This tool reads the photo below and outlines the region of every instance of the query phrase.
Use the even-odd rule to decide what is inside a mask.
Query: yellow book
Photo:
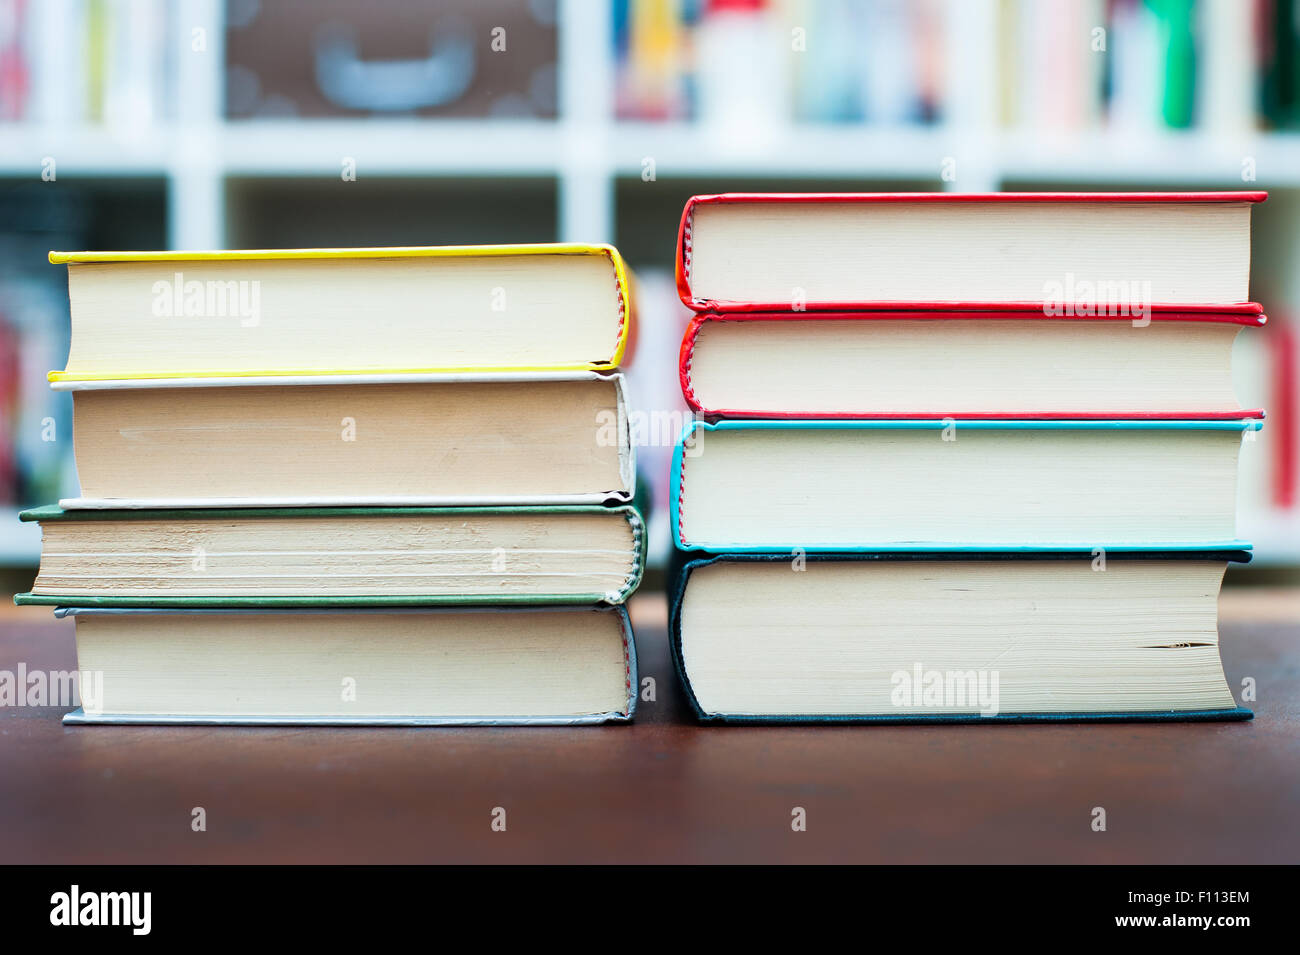
[[[68,265],[72,334],[67,368],[48,375],[54,383],[130,379],[365,374],[468,374],[614,370],[624,360],[634,323],[628,271],[616,249],[609,245],[529,244],[515,245],[188,252],[50,252],[51,263]]]

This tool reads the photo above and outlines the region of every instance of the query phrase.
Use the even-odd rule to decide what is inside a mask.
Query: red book
[[[689,407],[708,417],[808,418],[1226,419],[1263,416],[1260,410],[1242,408],[1231,387],[1232,342],[1244,327],[1264,325],[1263,308],[1248,300],[1251,207],[1267,196],[1261,192],[1203,193],[819,194],[733,194],[693,197],[684,210],[678,243],[677,284],[682,301],[699,313],[687,330],[680,353],[680,381]]]
[[[1227,419],[1263,417],[1263,410],[1242,408],[1233,391],[1231,364],[1233,342],[1244,328],[1262,326],[1267,320],[1258,305],[1244,310],[1162,310],[1146,326],[1119,318],[1049,318],[1027,311],[734,312],[696,314],[685,334],[679,355],[679,376],[684,397],[692,411],[709,418],[861,419]]]
[[[677,251],[677,284],[682,301],[697,311],[790,311],[912,309],[1041,311],[1073,317],[1088,317],[1100,310],[1123,317],[1167,310],[1253,311],[1248,299],[1251,206],[1267,197],[1265,192],[1146,193],[858,194],[729,194],[692,197],[683,211]]]

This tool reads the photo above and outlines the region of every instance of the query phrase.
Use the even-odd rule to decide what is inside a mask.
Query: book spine
[[[713,559],[691,560],[683,565],[678,573],[670,581],[671,589],[669,593],[669,641],[670,655],[679,681],[693,715],[700,721],[709,721],[716,718],[703,710],[694,692],[684,660],[682,645],[681,615],[683,601],[691,572],[697,567],[712,563]]]

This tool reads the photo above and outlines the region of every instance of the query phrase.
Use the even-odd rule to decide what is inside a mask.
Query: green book
[[[1177,129],[1187,128],[1192,125],[1194,113],[1196,70],[1196,48],[1194,30],[1195,9],[1192,0],[1148,0],[1148,5],[1155,16],[1162,47],[1165,52],[1162,81],[1161,116],[1166,126]]]
[[[15,596],[15,604],[80,608],[267,609],[321,607],[392,607],[487,605],[621,605],[639,584],[644,569],[646,538],[643,520],[635,507],[567,506],[186,509],[180,510],[132,509],[74,510],[46,506],[21,513],[21,520],[41,522],[44,549],[33,591]]]

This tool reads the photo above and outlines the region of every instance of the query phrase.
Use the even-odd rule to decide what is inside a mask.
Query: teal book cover
[[[1045,607],[1049,595],[1035,591],[1030,566],[1066,568],[1105,590],[1107,574],[1096,572],[1095,558],[1071,552],[1009,553],[850,553],[806,555],[792,567],[790,555],[741,553],[701,555],[678,552],[679,562],[670,574],[670,648],[674,666],[692,712],[700,722],[727,724],[857,723],[867,724],[1125,722],[1189,722],[1250,720],[1254,713],[1234,702],[1218,659],[1217,632],[1198,639],[1215,642],[1190,644],[1184,649],[1208,654],[1223,707],[1027,710],[920,712],[908,700],[858,712],[803,712],[765,709],[776,673],[782,686],[828,686],[833,682],[860,680],[874,665],[871,652],[887,656],[891,626],[907,639],[894,614],[869,594],[867,576],[873,568],[912,567],[933,586],[912,622],[934,635],[945,634],[959,643],[963,636],[953,614],[970,622],[970,635],[976,635],[981,618],[991,610],[989,595],[974,593],[1004,567],[1010,592],[993,598],[1013,607],[1001,649],[993,655],[1015,678],[1016,626],[1042,614],[1078,630],[1078,605],[1091,606],[1099,615],[1083,627],[1095,626],[1100,654],[1118,608],[1083,590],[1055,614]],[[696,687],[699,677],[684,644],[703,635],[684,624],[684,608],[693,576],[710,568],[767,569],[778,576],[749,581],[740,597],[715,587],[696,594],[696,601],[715,601],[735,632],[712,640],[695,662],[715,683],[719,672],[742,687],[728,689],[728,699],[752,698],[750,705],[718,706]],[[848,627],[854,632],[848,644],[832,644],[815,618],[819,608],[778,592],[773,580],[808,582],[827,580],[836,566],[850,569],[857,584],[840,592],[857,591],[832,612],[825,630]],[[1208,579],[1218,580],[1228,562],[1249,562],[1248,550],[1121,553],[1110,557],[1111,573],[1127,566],[1196,564]],[[1096,678],[1090,654],[1063,658],[1050,675],[1050,683],[1064,693],[1072,681],[1084,686]],[[1215,620],[1218,585],[1201,587],[1194,607],[1170,607],[1169,617]],[[971,581],[942,584],[943,564],[972,568]],[[913,640],[897,659],[923,656],[935,646],[920,647]],[[810,600],[837,601],[814,585],[803,595]],[[1137,628],[1151,624],[1140,606],[1134,617],[1134,641]],[[932,659],[908,663],[904,677]],[[769,634],[790,634],[773,649]],[[960,674],[982,676],[983,671],[960,668]],[[1179,644],[1162,651],[1180,654]],[[819,655],[811,647],[830,647]]]
[[[1235,472],[1241,444],[1263,425],[1259,420],[1005,420],[835,420],[730,420],[689,423],[675,445],[670,475],[671,525],[675,546],[687,551],[751,553],[804,551],[809,553],[915,551],[970,552],[1104,551],[1250,549],[1235,533]]]
[[[256,609],[334,607],[621,605],[638,586],[645,568],[646,532],[640,512],[634,506],[528,506],[510,507],[269,508],[156,510],[142,509],[67,510],[53,505],[22,512],[21,520],[41,522],[47,544],[33,592],[15,595],[15,604],[84,608]],[[53,551],[48,546],[51,537],[75,526],[81,533],[64,537]]]

